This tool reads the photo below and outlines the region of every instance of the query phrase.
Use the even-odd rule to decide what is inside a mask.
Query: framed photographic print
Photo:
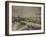
[[[5,4],[5,35],[9,36],[10,34],[11,36],[18,35],[25,35],[38,34],[44,34],[45,32],[45,3],[41,3],[31,2],[25,2],[13,1],[6,1]]]

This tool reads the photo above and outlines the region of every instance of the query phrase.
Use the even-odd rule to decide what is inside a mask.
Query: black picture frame
[[[5,1],[5,34],[6,36],[14,36],[23,35],[27,35],[38,34],[45,34],[45,3],[41,3],[33,2],[26,2],[14,1]],[[21,3],[32,4],[40,4],[44,5],[44,32],[40,33],[33,33],[21,34],[12,34],[10,35],[9,32],[9,3]]]

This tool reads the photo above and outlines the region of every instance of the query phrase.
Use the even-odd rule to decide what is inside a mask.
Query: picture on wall
[[[44,7],[45,9],[45,4],[43,3],[30,2],[25,2],[13,1],[6,1],[5,4],[6,5],[5,8],[6,11],[5,12],[6,24],[5,23],[6,30],[5,28],[6,33],[4,34],[9,35],[20,35],[33,34],[40,34],[45,33],[45,23],[44,25],[45,21],[44,23],[45,19],[45,18],[44,14],[45,16],[44,12],[45,14]]]

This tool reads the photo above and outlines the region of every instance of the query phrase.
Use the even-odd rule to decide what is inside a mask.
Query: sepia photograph
[[[6,3],[6,35],[19,35],[23,34],[21,35],[32,34],[41,34],[45,33],[45,23],[44,25],[45,21],[44,23],[45,18],[44,20],[45,16],[44,18],[45,13],[44,15],[45,12],[44,11],[45,5],[44,7],[45,4],[44,3],[40,3],[28,2],[23,2],[11,1],[13,2],[9,1],[7,2]],[[7,30],[8,30],[8,31],[7,32]]]
[[[17,30],[19,31],[22,30],[20,31],[25,30],[40,30],[41,28],[41,7],[32,7],[20,6],[12,6],[12,29],[13,31],[17,31]]]

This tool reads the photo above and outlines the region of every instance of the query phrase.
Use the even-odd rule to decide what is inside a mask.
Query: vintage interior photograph
[[[41,30],[41,7],[35,7],[23,6],[14,6],[13,4],[12,9],[12,31],[23,31],[27,30],[25,31],[32,30]]]

